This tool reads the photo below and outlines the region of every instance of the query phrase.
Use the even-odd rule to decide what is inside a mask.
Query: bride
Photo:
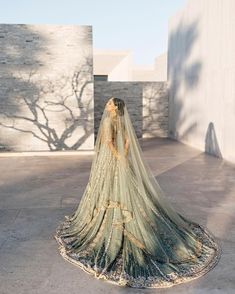
[[[95,144],[95,153],[92,163],[89,180],[79,204],[71,216],[67,216],[58,226],[54,236],[59,245],[59,253],[67,260],[97,278],[122,286],[142,288],[161,288],[168,287],[195,279],[205,274],[218,263],[221,253],[221,247],[213,235],[204,227],[191,221],[175,211],[166,198],[158,183],[145,160],[129,116],[126,105],[122,99],[111,97],[107,102],[102,116]]]

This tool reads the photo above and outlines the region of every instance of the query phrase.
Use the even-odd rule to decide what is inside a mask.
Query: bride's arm
[[[114,156],[118,159],[119,157],[118,158],[119,153],[118,152],[114,146],[112,142],[112,139],[109,139],[108,141],[108,145],[112,152]]]
[[[104,123],[103,135],[105,144],[109,145],[108,146],[111,150],[113,154],[117,159],[119,155],[119,154],[115,147],[114,147],[112,139],[112,129],[110,124],[107,119]]]
[[[118,159],[119,159],[119,154],[115,147],[114,147],[111,137],[108,141],[108,145],[112,152],[114,156]],[[125,156],[127,156],[129,148],[129,140],[126,134],[125,136],[125,147],[124,145],[125,152]]]

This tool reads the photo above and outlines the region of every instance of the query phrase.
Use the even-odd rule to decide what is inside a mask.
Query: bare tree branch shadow
[[[16,29],[9,25],[3,28],[11,37],[3,42],[1,49],[2,61],[5,71],[0,72],[3,82],[1,89],[0,131],[2,134],[1,150],[15,150],[22,146],[17,146],[17,140],[34,138],[38,142],[36,148],[53,151],[62,150],[77,150],[93,133],[93,107],[92,95],[88,95],[90,88],[90,84],[93,84],[92,69],[92,58],[85,51],[83,55],[83,60],[79,60],[74,68],[74,73],[64,74],[56,79],[48,72],[42,76],[39,69],[43,65],[36,56],[46,50],[46,45],[49,41],[38,33],[32,32],[27,25],[18,25]],[[19,46],[19,42],[14,35],[16,32],[23,37],[30,35],[24,42],[33,42],[33,50],[27,47]],[[10,65],[7,66],[6,61],[10,60]],[[11,55],[11,50],[18,53]],[[7,140],[11,137],[11,143]],[[5,134],[8,128],[9,133]],[[15,143],[11,146],[13,140]],[[32,146],[29,147],[31,152]]]
[[[147,137],[167,137],[168,135],[168,91],[167,86],[165,82],[156,82],[151,84],[147,84],[145,87],[146,91],[145,96],[148,96],[144,98],[148,101],[148,105],[144,105],[145,109],[145,112],[143,116],[143,133],[147,133]]]
[[[168,41],[168,61],[167,65],[168,69],[169,93],[169,137],[173,139],[185,139],[197,126],[193,113],[189,116],[184,115],[184,108],[183,99],[190,99],[190,96],[185,97],[185,90],[189,89],[192,91],[200,82],[200,76],[202,68],[202,62],[197,59],[191,60],[191,53],[199,34],[198,27],[198,20],[194,20],[190,25],[185,25],[181,23],[170,33]]]

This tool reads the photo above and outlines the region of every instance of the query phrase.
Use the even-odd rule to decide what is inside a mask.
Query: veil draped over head
[[[194,279],[206,273],[218,262],[220,254],[220,247],[211,233],[205,228],[187,219],[177,212],[173,208],[167,200],[152,172],[145,160],[125,104],[122,99],[114,98],[113,102],[117,107],[114,113],[108,110],[109,99],[103,112],[95,144],[95,153],[93,158],[89,180],[78,207],[71,216],[66,216],[66,220],[57,229],[56,238],[60,245],[61,254],[68,260],[78,265],[86,271],[94,274],[98,278],[102,278],[123,285],[128,285],[134,287],[168,287],[185,281]]]

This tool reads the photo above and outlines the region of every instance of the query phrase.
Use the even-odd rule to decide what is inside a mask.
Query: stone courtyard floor
[[[153,171],[168,200],[174,205],[175,209],[187,217],[207,227],[219,240],[222,245],[222,256],[217,266],[204,276],[200,278],[187,283],[164,289],[135,289],[127,287],[121,287],[96,279],[79,268],[64,260],[58,252],[58,246],[53,236],[56,227],[65,215],[72,213],[79,202],[88,180],[93,154],[81,155],[75,152],[70,155],[60,155],[56,156],[48,154],[41,156],[14,156],[6,154],[0,154],[0,294],[49,294],[138,293],[179,293],[183,294],[204,293],[235,293],[235,165],[221,159],[208,155],[194,148],[170,139],[158,138],[156,139],[146,139],[141,143],[145,158]]]

